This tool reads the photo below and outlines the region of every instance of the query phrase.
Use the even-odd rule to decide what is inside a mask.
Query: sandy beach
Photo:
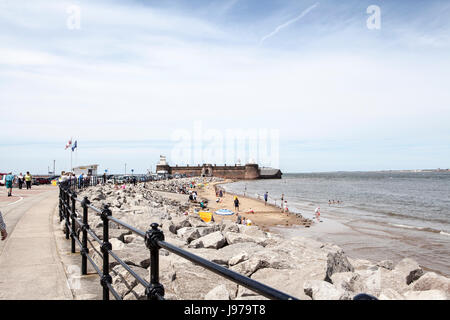
[[[283,213],[280,207],[270,204],[265,205],[264,200],[259,200],[244,196],[239,195],[238,198],[240,202],[239,213],[241,216],[251,220],[253,225],[258,225],[263,231],[268,231],[273,227],[286,226],[284,227],[300,226],[308,228],[315,223],[297,214]],[[234,194],[226,192],[219,203],[216,203],[215,185],[219,185],[234,182],[233,180],[226,180],[223,182],[216,182],[205,185],[203,188],[198,188],[198,199],[204,199],[208,200],[208,207],[209,211],[214,212],[220,209],[228,209],[234,211]],[[236,215],[224,216],[214,214],[215,221],[226,220],[236,220]],[[254,211],[254,213],[249,213],[250,209]]]

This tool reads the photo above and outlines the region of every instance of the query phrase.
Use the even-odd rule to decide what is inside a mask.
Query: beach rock
[[[403,296],[399,293],[393,289],[389,288],[387,288],[382,290],[378,298],[380,300],[405,300],[404,296]]]
[[[407,285],[418,279],[423,275],[423,271],[416,261],[413,260],[409,258],[405,258],[398,263],[393,270],[405,279]]]
[[[325,281],[331,282],[331,277],[334,273],[347,272],[353,272],[354,270],[353,266],[350,263],[347,258],[344,254],[343,251],[340,251],[336,253],[328,253],[327,258],[327,269],[326,274]]]
[[[194,216],[190,215],[192,216],[188,216],[188,220],[191,226],[197,228],[201,227],[205,227],[208,225],[198,216]]]
[[[331,282],[338,290],[342,290],[351,292],[355,292],[355,283],[359,280],[360,276],[356,273],[352,272],[342,272],[340,273],[334,273],[331,277]]]
[[[252,257],[248,259],[229,268],[231,270],[249,277],[258,270],[262,268],[264,268],[268,266],[266,262],[263,260],[257,257]]]
[[[232,257],[229,261],[229,266],[233,266],[242,262],[249,259],[249,257],[247,253],[246,252],[242,252],[237,255]]]
[[[388,270],[393,270],[394,268],[394,262],[390,260],[384,260],[377,263],[378,268],[379,267],[384,268]]]
[[[182,228],[177,230],[177,235],[189,243],[192,241],[197,239],[200,238],[200,234],[196,228],[190,227],[184,227]]]
[[[311,298],[305,294],[303,286],[305,281],[310,280],[323,280],[324,273],[318,277],[314,271],[315,267],[311,265],[307,268],[301,269],[283,269],[263,268],[258,270],[252,274],[251,278],[292,296],[302,300],[310,300]],[[251,296],[256,294],[250,290],[242,287],[241,286],[237,296]]]
[[[364,293],[372,295],[378,297],[381,291],[381,274],[380,270],[366,270],[355,270],[355,273],[359,276],[354,279],[353,285],[353,291],[357,294]],[[395,276],[391,278],[395,280]],[[389,287],[391,286],[386,286]]]
[[[209,292],[206,294],[204,299],[207,300],[230,300],[230,294],[227,288],[224,284],[222,284],[214,288]]]
[[[351,296],[343,291],[336,289],[333,285],[328,282],[319,280],[306,280],[303,286],[305,294],[312,298],[312,300],[350,300]]]
[[[223,247],[226,243],[226,239],[220,231],[217,231],[204,236],[192,241],[189,245],[189,247],[194,248],[202,248],[219,249]],[[199,228],[202,229],[204,228]]]
[[[245,242],[249,242],[260,243],[264,241],[266,239],[256,238],[243,234],[231,232],[226,232],[225,235],[225,237],[227,241],[227,243],[231,245],[232,244]]]
[[[410,291],[406,292],[403,294],[406,300],[447,300],[447,296],[444,291],[438,290],[427,290],[425,291]]]
[[[124,268],[120,265],[116,265],[111,271],[112,280],[112,284],[115,289],[119,295],[123,298],[127,294],[138,284],[138,281]],[[134,266],[129,266],[134,272],[144,280],[149,281],[149,271],[143,268],[138,267]]]
[[[255,255],[255,254],[264,250],[264,247],[252,242],[245,242],[241,243],[238,243],[226,246],[220,249],[215,252],[215,256],[212,261],[219,264],[229,266],[229,260],[235,256],[237,252],[241,253],[242,252],[246,253],[249,257]]]
[[[416,291],[439,290],[445,292],[450,299],[450,279],[432,272],[427,272],[415,282],[411,284],[413,290]]]
[[[173,225],[172,229],[169,230],[173,233],[176,233],[179,229],[187,227],[191,227],[191,224],[188,218],[184,216],[179,216],[178,217],[174,217],[171,221]]]
[[[208,226],[206,227],[201,227],[197,228],[198,231],[201,237],[203,237],[207,235],[217,231],[213,226]]]
[[[237,284],[234,283],[218,275],[199,266],[193,264],[186,260],[174,260],[170,266],[175,274],[174,280],[169,283],[166,287],[172,291],[177,297],[177,299],[188,300],[201,300],[205,299],[206,294],[210,293],[215,288],[220,285],[224,285],[230,294],[231,299],[235,298],[237,290]]]

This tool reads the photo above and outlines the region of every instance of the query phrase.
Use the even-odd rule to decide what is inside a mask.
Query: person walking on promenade
[[[281,197],[281,210],[283,213],[284,209],[284,194],[282,194]]]
[[[234,199],[235,213],[238,213],[239,211],[239,200],[237,196],[236,195]]]
[[[19,189],[23,189],[22,188],[24,181],[24,177],[22,173],[21,172],[17,178],[18,178]]]
[[[268,197],[268,193],[266,190],[266,193],[264,195],[265,207],[267,205]]]
[[[25,176],[26,187],[28,189],[26,190],[31,189],[32,176],[30,174],[28,170]]]
[[[14,178],[14,175],[12,175],[12,172],[10,172],[6,175],[5,180],[5,185],[7,190],[8,196],[8,197],[12,196],[12,190]]]
[[[6,230],[6,224],[4,222],[1,211],[0,212],[0,224],[1,240],[3,241],[7,238],[8,234]]]

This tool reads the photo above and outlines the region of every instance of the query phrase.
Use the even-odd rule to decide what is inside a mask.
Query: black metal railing
[[[112,216],[112,212],[106,204],[101,210],[91,205],[89,199],[85,196],[81,201],[77,196],[72,182],[68,181],[60,183],[59,206],[59,212],[60,222],[65,221],[65,233],[66,239],[71,239],[71,252],[75,253],[78,245],[82,258],[81,275],[87,275],[88,261],[100,277],[100,282],[103,288],[103,300],[109,300],[111,294],[118,300],[122,299],[112,285],[112,278],[110,274],[109,256],[114,259],[142,285],[146,288],[145,293],[148,300],[164,300],[164,287],[159,281],[159,250],[162,248],[167,250],[221,276],[247,288],[269,299],[288,300],[296,300],[298,299],[210,261],[175,246],[165,241],[164,234],[157,223],[151,224],[151,228],[145,232],[138,229]],[[109,222],[119,225],[144,239],[146,247],[150,250],[150,281],[145,280],[137,274],[121,259],[113,252],[111,243],[109,241]],[[88,221],[89,209],[100,215],[103,223],[103,240],[89,227]],[[89,255],[88,237],[90,237],[100,245],[103,264],[100,268]],[[82,214],[76,210],[76,203],[79,203],[82,209]]]
[[[87,275],[88,261],[100,277],[100,282],[103,288],[103,300],[109,300],[111,293],[117,301],[122,299],[112,285],[112,278],[110,274],[109,256],[114,259],[142,285],[146,288],[145,293],[148,300],[164,300],[164,287],[159,281],[159,250],[162,248],[194,263],[208,270],[249,289],[269,299],[276,300],[299,300],[294,297],[217,264],[175,246],[165,241],[164,234],[157,223],[152,223],[149,230],[144,232],[112,216],[111,210],[106,204],[101,210],[91,205],[89,199],[85,196],[81,201],[77,196],[76,191],[71,181],[60,183],[59,206],[60,221],[65,221],[65,233],[66,239],[71,239],[71,252],[75,253],[78,245],[82,258],[81,275]],[[137,274],[121,259],[113,252],[111,243],[109,241],[109,222],[120,226],[143,238],[146,246],[149,250],[150,260],[150,281],[145,280]],[[88,223],[89,209],[100,215],[103,226],[102,240],[90,227]],[[100,245],[103,263],[100,268],[89,255],[88,240],[89,236]],[[365,294],[356,295],[353,300],[377,300],[373,296]],[[81,219],[75,203],[79,203],[82,209]],[[80,241],[80,232],[82,236]]]

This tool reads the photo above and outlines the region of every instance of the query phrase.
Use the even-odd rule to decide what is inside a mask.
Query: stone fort
[[[220,166],[208,164],[193,166],[185,165],[187,166],[170,166],[167,162],[165,156],[160,156],[160,160],[156,167],[156,173],[179,174],[184,174],[188,176],[217,177],[228,179],[243,179],[247,180],[262,179],[281,179],[282,173],[280,169],[266,168],[260,168],[258,164],[250,163],[244,165],[236,164],[233,166],[228,166],[226,165]]]

